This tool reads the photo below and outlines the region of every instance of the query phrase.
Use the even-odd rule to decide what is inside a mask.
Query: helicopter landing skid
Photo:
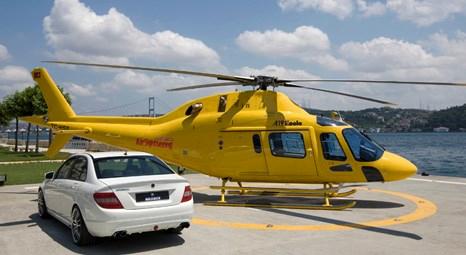
[[[227,180],[222,180],[222,186],[209,186],[213,189],[221,190],[221,196],[219,202],[207,202],[203,205],[214,206],[247,207],[264,208],[279,208],[298,209],[321,210],[343,210],[352,207],[357,203],[353,201],[349,203],[340,205],[334,205],[330,204],[330,198],[341,197],[346,197],[355,193],[355,189],[344,192],[338,192],[339,190],[330,184],[325,183],[323,189],[301,189],[279,188],[257,187],[243,187],[239,181],[238,183],[239,187],[233,186],[225,186]],[[238,203],[236,202],[232,203],[226,201],[225,196],[226,190],[230,194],[245,196],[262,196],[285,197],[322,197],[325,202],[321,205],[290,204],[267,203],[263,204],[259,203]]]
[[[352,201],[346,204],[336,205],[324,206],[326,205],[317,205],[295,204],[289,204],[267,203],[253,203],[219,202],[205,202],[204,205],[209,206],[217,206],[238,207],[261,208],[269,208],[290,209],[294,209],[317,210],[342,210],[350,208],[356,205],[356,201]]]
[[[324,197],[324,195],[322,194],[310,193],[299,193],[285,192],[287,193],[281,192],[259,191],[248,191],[246,192],[242,191],[233,190],[226,192],[230,195],[235,195],[256,196],[263,196],[284,197]],[[356,189],[353,189],[345,192],[335,193],[330,193],[327,195],[331,198],[338,197],[346,197],[356,193]]]

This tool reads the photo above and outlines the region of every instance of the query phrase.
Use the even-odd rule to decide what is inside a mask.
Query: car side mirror
[[[49,180],[53,178],[54,174],[54,173],[52,170],[51,172],[47,172],[45,175],[45,179]]]

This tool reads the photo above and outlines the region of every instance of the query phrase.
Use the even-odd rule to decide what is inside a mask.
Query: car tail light
[[[110,209],[122,209],[123,207],[119,200],[113,192],[98,192],[93,194],[94,199],[99,206],[103,208]]]
[[[191,200],[192,198],[192,192],[190,186],[185,186],[184,192],[183,195],[181,202],[186,202]]]

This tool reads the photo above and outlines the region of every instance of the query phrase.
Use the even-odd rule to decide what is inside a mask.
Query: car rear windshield
[[[154,157],[146,156],[132,156],[130,157],[126,156],[124,157],[120,157],[104,158],[94,159],[94,163],[96,174],[98,179],[108,178],[127,177],[136,176],[155,175],[172,174],[174,173],[168,166],[158,159]]]

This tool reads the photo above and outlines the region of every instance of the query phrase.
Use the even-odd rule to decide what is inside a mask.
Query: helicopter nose
[[[383,162],[383,175],[385,181],[393,181],[406,179],[410,176],[414,175],[417,171],[417,167],[413,163],[399,155],[386,151],[385,151],[382,158]]]

